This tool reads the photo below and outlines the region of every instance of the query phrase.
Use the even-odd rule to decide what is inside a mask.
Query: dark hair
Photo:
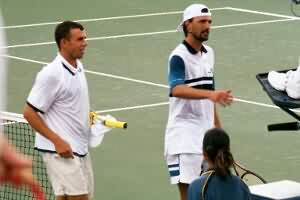
[[[55,40],[57,44],[58,48],[60,48],[60,41],[63,39],[69,39],[70,35],[70,31],[73,29],[77,29],[84,30],[84,27],[79,23],[71,21],[64,21],[56,26],[55,33]]]
[[[185,37],[187,37],[188,33],[187,27],[185,23],[185,22],[187,21],[184,22],[183,22],[182,26]],[[192,22],[193,20],[193,18],[192,18],[188,20],[187,19],[188,22]]]
[[[230,151],[230,139],[228,135],[223,129],[218,128],[214,128],[209,130],[208,130],[205,135],[203,141],[203,150],[206,154],[208,158],[214,165],[214,169],[217,175],[223,178],[231,174],[230,168],[232,167],[234,160],[232,155]]]

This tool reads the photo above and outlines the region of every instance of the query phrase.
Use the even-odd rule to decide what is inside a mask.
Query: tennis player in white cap
[[[180,192],[181,200],[187,200],[187,190],[190,183],[200,175],[203,157],[202,152],[202,142],[204,134],[207,130],[216,127],[221,127],[215,104],[217,103],[223,106],[227,106],[232,103],[233,97],[230,90],[215,90],[213,71],[214,71],[214,51],[208,46],[202,43],[207,41],[209,36],[211,24],[211,13],[208,7],[202,4],[193,4],[184,9],[183,18],[177,30],[183,30],[185,37],[184,41],[173,50],[169,58],[169,70],[168,78],[170,89],[170,97],[169,114],[165,137],[165,158],[167,163],[170,176],[171,184],[177,184]]]

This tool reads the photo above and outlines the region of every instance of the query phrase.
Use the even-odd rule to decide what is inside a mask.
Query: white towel
[[[281,73],[274,71],[270,71],[268,74],[268,80],[271,86],[277,90],[282,91],[286,91],[288,96],[295,99],[300,99],[300,67],[299,65],[296,71],[293,71],[291,70],[285,73]]]
[[[281,73],[274,71],[270,71],[268,74],[268,80],[271,86],[277,90],[282,91],[284,91],[286,87],[287,78],[286,73]]]
[[[112,130],[112,128],[104,125],[102,120],[106,120],[106,119],[115,120],[116,120],[115,118],[110,115],[104,115],[106,116],[101,116],[101,120],[99,119],[94,119],[93,123],[91,126],[91,133],[89,139],[89,146],[95,148],[93,147],[97,147],[102,143],[105,133],[106,133]]]
[[[287,78],[286,91],[289,97],[296,99],[300,99],[300,66],[298,66],[297,70],[290,73],[288,71],[287,76]]]

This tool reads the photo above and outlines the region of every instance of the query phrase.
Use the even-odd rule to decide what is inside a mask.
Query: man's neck
[[[201,51],[202,46],[202,42],[199,41],[194,39],[193,37],[189,37],[189,36],[185,38],[186,42],[189,42],[187,43],[197,51],[199,51],[197,52]]]
[[[70,64],[75,68],[77,68],[77,64],[76,59],[72,58],[70,55],[63,51],[60,51],[61,56]]]

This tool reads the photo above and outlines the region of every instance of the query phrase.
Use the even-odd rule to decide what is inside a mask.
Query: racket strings
[[[234,162],[233,166],[233,170],[235,174],[241,178],[247,185],[262,184],[267,183],[267,181],[255,172],[251,171],[245,167],[238,163]]]

